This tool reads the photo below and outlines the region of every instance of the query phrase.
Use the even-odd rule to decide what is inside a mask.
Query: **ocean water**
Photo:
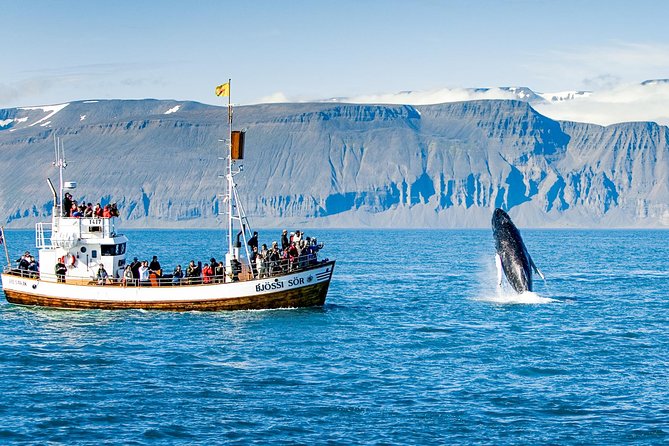
[[[391,444],[404,445],[481,444],[659,444],[669,442],[669,231],[565,231],[521,230],[527,246],[547,281],[535,277],[535,292],[525,296],[497,290],[492,231],[308,230],[326,244],[323,254],[338,261],[325,308],[221,313],[172,313],[137,311],[69,311],[27,308],[0,302],[0,444],[9,444],[333,444]],[[178,263],[221,256],[224,239],[215,231],[125,231],[132,241],[127,255],[148,258],[157,254],[167,271]],[[7,231],[12,258],[34,245],[33,232]],[[261,244],[279,238],[280,231],[260,231]]]

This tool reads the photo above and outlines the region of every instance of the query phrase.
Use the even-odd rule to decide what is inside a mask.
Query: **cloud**
[[[162,71],[173,68],[176,62],[159,62],[155,63],[144,62],[140,63],[104,63],[52,68],[38,71],[23,71],[17,80],[0,83],[0,108],[25,106],[33,104],[58,103],[84,98],[108,97],[110,91],[118,90],[117,86],[121,86],[123,91],[130,92],[140,96],[146,91],[146,95],[152,95],[154,90],[148,90],[152,87],[160,87],[166,85]]]
[[[588,97],[578,97],[572,100],[553,103],[537,103],[532,106],[539,112],[552,119],[594,123],[602,125],[609,125],[614,123],[636,121],[649,121],[664,125],[669,125],[669,81],[663,80],[639,84],[627,84],[592,92]]]
[[[302,102],[328,102],[370,104],[395,104],[424,105],[451,102],[491,99],[517,99],[516,95],[507,89],[495,87],[491,88],[467,89],[463,88],[445,88],[423,91],[406,91],[395,93],[374,94],[345,97],[310,99],[290,97],[280,92],[259,99],[256,103]]]
[[[263,97],[259,99],[256,103],[277,103],[296,102],[300,102],[298,101],[291,101],[284,93],[280,92],[276,92],[268,96]]]
[[[609,74],[602,74],[591,78],[587,78],[583,80],[583,84],[587,89],[592,90],[605,89],[609,89],[613,88],[621,83],[621,77]]]
[[[42,96],[51,91],[65,81],[58,78],[50,77],[35,77],[8,84],[0,84],[0,107],[4,107],[7,104],[19,105],[25,98],[38,97]]]
[[[468,89],[460,88],[446,88],[424,91],[407,91],[391,94],[364,95],[333,100],[339,102],[389,104],[399,104],[422,105],[475,100],[494,99],[516,99],[515,94],[511,91],[501,89],[495,88]]]

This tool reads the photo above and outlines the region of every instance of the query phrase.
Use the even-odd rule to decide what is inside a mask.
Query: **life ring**
[[[66,258],[66,266],[70,267],[74,267],[76,264],[76,258],[74,255],[70,254],[68,254]]]

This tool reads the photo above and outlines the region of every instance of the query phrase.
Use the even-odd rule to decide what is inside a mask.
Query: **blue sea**
[[[527,247],[547,280],[535,277],[535,293],[520,297],[508,289],[497,291],[493,241],[490,230],[308,230],[326,244],[322,256],[338,259],[327,302],[324,308],[219,313],[123,311],[68,311],[0,305],[0,444],[127,444],[131,445],[216,444],[322,444],[427,445],[462,444],[660,444],[669,442],[669,231],[521,230]],[[192,259],[220,258],[225,242],[220,232],[199,230],[125,232],[131,239],[128,255],[147,259],[156,254],[167,271]],[[35,245],[33,231],[6,231],[12,259]],[[260,230],[261,244],[280,238],[280,230]]]

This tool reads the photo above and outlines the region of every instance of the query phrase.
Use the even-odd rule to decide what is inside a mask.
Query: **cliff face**
[[[474,101],[415,107],[405,106],[326,104],[283,104],[236,107],[233,127],[247,130],[244,172],[236,178],[249,217],[256,226],[302,226],[488,227],[493,207],[504,207],[521,226],[588,227],[669,227],[668,128],[649,123],[629,123],[607,126],[553,121],[537,113],[524,101]],[[144,100],[140,101],[86,101],[53,108],[0,110],[0,219],[7,227],[28,227],[50,215],[52,200],[44,178],[57,178],[53,162],[53,133],[64,139],[68,166],[65,179],[79,181],[74,197],[93,202],[118,202],[123,227],[216,226],[220,220],[217,195],[225,187],[218,175],[224,173],[224,146],[220,141],[227,134],[227,109],[188,102]]]

